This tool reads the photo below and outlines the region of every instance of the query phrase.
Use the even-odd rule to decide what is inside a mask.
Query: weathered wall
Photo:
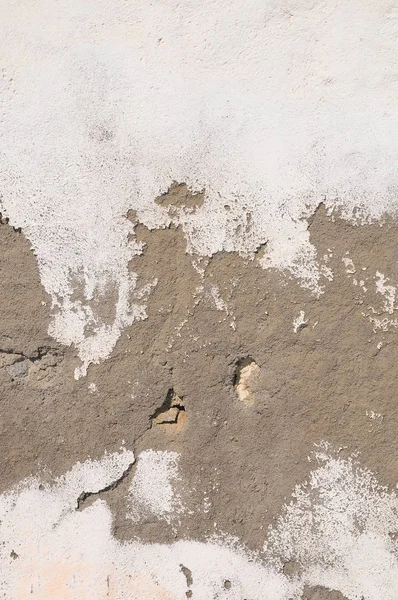
[[[393,2],[350,3],[207,0],[203,2],[57,2],[3,2],[1,26],[1,89],[0,360],[2,457],[0,461],[1,590],[6,598],[225,599],[397,600],[398,594],[396,403],[397,318],[396,201],[396,42],[398,15]]]

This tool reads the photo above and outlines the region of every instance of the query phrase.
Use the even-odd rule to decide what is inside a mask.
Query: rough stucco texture
[[[397,8],[388,0],[349,3],[239,0],[191,2],[12,0],[2,5],[0,29],[0,173],[0,437],[0,593],[9,600],[106,600],[397,600],[398,590],[397,312],[396,123]]]

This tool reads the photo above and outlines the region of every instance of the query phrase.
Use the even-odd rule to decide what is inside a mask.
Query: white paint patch
[[[229,313],[228,306],[221,296],[220,289],[218,285],[209,285],[209,289],[208,294],[209,296],[214,302],[216,309],[220,311],[225,311],[228,316]]]
[[[393,600],[398,598],[398,563],[397,556],[398,546],[396,535],[398,528],[398,499],[396,494],[379,485],[371,472],[358,466],[352,459],[343,460],[328,453],[328,445],[314,456],[320,465],[311,473],[308,483],[296,487],[292,502],[284,508],[275,528],[270,530],[266,546],[271,562],[296,561],[303,567],[302,578],[310,585],[319,585],[339,591],[351,600]]]
[[[319,291],[319,270],[305,221],[322,199],[329,210],[340,206],[344,217],[375,218],[397,209],[396,172],[398,129],[390,126],[396,119],[397,6],[393,0],[369,0],[365,2],[238,0],[177,1],[71,0],[1,0],[1,206],[13,225],[22,227],[35,249],[43,285],[52,298],[53,320],[49,331],[59,342],[76,345],[84,368],[108,356],[123,329],[138,319],[146,318],[145,302],[135,299],[136,276],[128,271],[128,261],[142,250],[134,240],[128,241],[135,227],[124,217],[130,208],[137,210],[138,219],[151,228],[167,225],[171,218],[182,225],[189,249],[205,257],[222,250],[250,254],[267,241],[267,251],[260,264],[289,270],[309,287]],[[181,210],[172,217],[153,200],[174,182],[186,182],[192,190],[206,190],[205,203],[193,212]],[[102,319],[98,304],[111,301],[115,309],[111,320]]]
[[[379,413],[377,413],[372,410],[368,411],[367,409],[366,412],[366,416],[373,420],[378,420],[376,421],[381,422],[383,419],[383,415]]]
[[[325,265],[321,265],[320,268],[320,272],[324,278],[325,277],[328,281],[333,281],[334,277],[333,273],[330,267],[328,267]]]
[[[382,295],[385,299],[383,305],[383,311],[388,313],[392,315],[395,309],[396,291],[396,287],[392,285],[387,285],[388,279],[381,273],[378,270],[376,273],[376,292]]]
[[[119,479],[123,474],[134,462],[135,458],[133,452],[122,449],[121,453],[107,454],[99,461],[93,461],[89,459],[83,463],[77,462],[67,474],[54,480],[59,493],[62,490],[64,504],[66,502],[74,507],[77,505],[77,499],[83,492],[91,494],[96,493],[107,487],[113,482]],[[26,481],[29,482],[35,482],[35,479]]]
[[[144,516],[150,514],[171,523],[176,521],[184,509],[181,498],[174,488],[176,482],[180,480],[178,466],[180,455],[175,452],[146,450],[139,455],[136,471],[130,489],[131,503],[130,518],[135,521],[139,521]]]
[[[390,319],[386,317],[381,319],[367,315],[363,312],[363,316],[368,316],[369,320],[373,327],[373,332],[376,333],[380,331],[386,332],[392,329],[398,329],[398,319]]]
[[[349,274],[355,274],[356,272],[355,266],[351,258],[347,257],[343,257],[342,260],[346,268],[346,273]]]
[[[101,461],[89,461],[75,465],[72,470],[56,480],[53,485],[41,484],[39,477],[26,480],[0,497],[0,591],[8,600],[22,600],[28,597],[33,600],[103,600],[109,598],[123,600],[185,600],[188,587],[197,600],[243,600],[300,600],[304,585],[321,585],[340,591],[350,600],[395,600],[398,596],[398,544],[396,534],[398,530],[398,499],[396,494],[379,485],[372,474],[350,459],[342,461],[325,444],[315,456],[317,463],[307,483],[296,487],[291,503],[283,507],[278,522],[268,532],[264,561],[247,551],[236,541],[222,535],[207,542],[181,541],[171,545],[145,544],[138,541],[119,543],[111,535],[111,515],[105,502],[99,499],[83,510],[76,511],[76,499],[83,490],[98,491],[119,477],[134,459],[131,452],[108,455]],[[282,573],[282,565],[289,560],[297,562],[299,570],[292,579]],[[190,569],[193,581],[189,587],[180,565]],[[225,581],[231,581],[230,590],[225,587]]]
[[[293,327],[294,333],[297,333],[302,329],[308,324],[308,320],[305,317],[305,311],[301,310],[298,315],[293,321]]]

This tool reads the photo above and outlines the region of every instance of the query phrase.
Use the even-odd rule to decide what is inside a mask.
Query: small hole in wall
[[[224,588],[228,590],[231,589],[232,585],[231,581],[229,580],[225,580],[224,583]]]
[[[176,394],[173,388],[170,388],[162,405],[157,409],[155,411],[151,417],[151,425],[177,424],[178,420],[185,411],[185,406],[183,402],[183,398]]]
[[[233,384],[235,388],[238,385],[241,378],[242,371],[243,371],[252,365],[257,365],[252,357],[249,356],[244,358],[237,360],[236,364],[235,371],[233,378]]]
[[[252,390],[252,384],[259,373],[260,368],[254,360],[250,356],[237,361],[233,378],[233,385],[238,398],[246,405],[253,405],[255,399]]]

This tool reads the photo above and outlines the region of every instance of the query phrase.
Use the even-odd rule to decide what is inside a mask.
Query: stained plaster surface
[[[0,590],[5,598],[49,600],[75,598],[290,600],[394,600],[398,597],[397,402],[397,226],[395,217],[396,97],[394,66],[397,14],[393,3],[269,2],[152,2],[40,2],[4,4],[0,29],[2,54],[1,104],[0,345],[0,427],[3,451],[0,460]]]

